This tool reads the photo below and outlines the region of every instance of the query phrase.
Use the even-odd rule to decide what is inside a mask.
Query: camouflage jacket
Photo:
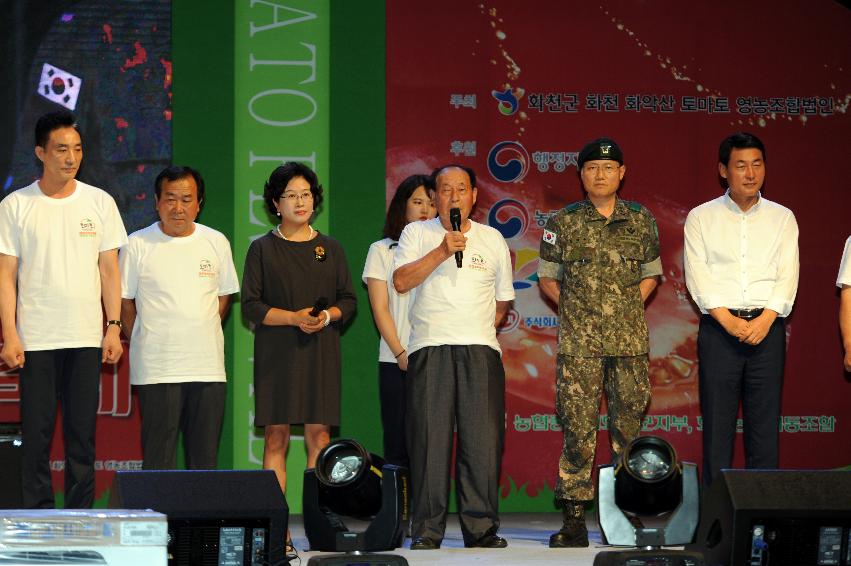
[[[641,355],[648,352],[648,333],[639,286],[641,279],[662,274],[657,226],[653,215],[638,203],[618,199],[612,215],[607,219],[598,212],[590,201],[586,200],[570,204],[548,220],[540,247],[539,277],[548,277],[560,280],[559,329],[559,354],[588,357]]]

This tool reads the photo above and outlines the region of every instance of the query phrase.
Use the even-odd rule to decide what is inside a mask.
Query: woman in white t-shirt
[[[362,278],[368,288],[369,299],[375,322],[381,336],[379,348],[379,392],[383,430],[384,456],[386,463],[408,467],[405,433],[406,396],[405,391],[405,378],[408,360],[406,349],[410,332],[408,309],[414,291],[401,295],[396,292],[392,283],[393,254],[403,228],[410,222],[432,219],[437,215],[433,200],[433,182],[427,175],[412,175],[405,179],[397,188],[388,208],[383,234],[385,238],[372,244],[369,249]]]

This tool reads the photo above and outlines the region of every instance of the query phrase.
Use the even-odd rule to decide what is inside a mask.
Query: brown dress
[[[285,241],[270,232],[251,243],[246,258],[241,292],[242,314],[255,325],[254,372],[255,425],[309,423],[339,425],[341,380],[340,329],[355,312],[356,298],[344,252],[336,240],[321,234],[306,242]],[[320,297],[326,298],[328,306],[336,306],[342,311],[342,318],[315,334],[307,334],[293,326],[266,326],[262,321],[271,307],[294,311],[313,306]]]

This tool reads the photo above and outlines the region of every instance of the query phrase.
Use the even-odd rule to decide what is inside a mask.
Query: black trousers
[[[183,382],[135,386],[138,395],[141,417],[141,434],[143,457],[143,470],[172,470],[177,468],[177,450],[178,434],[182,432],[186,468],[192,470],[217,470],[217,455],[224,413],[227,386],[225,382]]]
[[[411,538],[425,537],[442,542],[445,529],[449,490],[449,474],[452,457],[453,433],[457,426],[456,468],[455,475],[460,524],[465,544],[471,544],[483,536],[496,533],[499,527],[498,508],[499,479],[504,437],[504,370],[499,353],[487,346],[447,346],[420,348],[409,357],[407,397],[407,431],[412,493]]]
[[[786,342],[784,319],[778,317],[761,343],[755,346],[742,343],[725,331],[721,325],[710,316],[703,315],[700,321],[698,337],[699,379],[700,402],[703,419],[703,484],[709,486],[718,475],[719,470],[731,467],[735,440],[737,415],[740,400],[742,404],[746,468],[778,468],[779,423]]]
[[[396,363],[379,362],[379,391],[381,418],[383,430],[383,457],[387,463],[405,467],[409,467],[405,430],[406,404],[406,372],[401,370]]]
[[[65,455],[64,472],[64,508],[91,508],[94,497],[95,435],[101,364],[101,348],[71,348],[63,349],[25,352],[25,364],[20,373],[22,436],[22,485],[23,505],[27,508],[53,508],[55,504],[49,464],[50,449],[54,431],[58,402],[62,408],[62,425]]]

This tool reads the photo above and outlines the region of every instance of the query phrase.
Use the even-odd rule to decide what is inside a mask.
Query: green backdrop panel
[[[305,162],[315,170],[323,184],[328,177],[330,157],[328,138],[330,113],[329,47],[330,6],[328,1],[291,0],[285,3],[253,0],[237,4],[234,16],[234,189],[233,210],[235,221],[233,246],[240,274],[247,249],[251,241],[269,230],[274,223],[266,212],[262,198],[263,185],[272,169],[284,161],[293,160]],[[262,432],[253,428],[253,336],[248,323],[242,319],[238,309],[234,309],[236,324],[234,335],[234,395],[233,430],[234,466],[243,470],[262,466],[263,445]],[[289,450],[287,498],[291,511],[300,513],[302,476],[305,463],[303,444],[299,438],[294,438]],[[327,232],[333,192],[329,186],[325,202],[314,224],[319,230]]]

